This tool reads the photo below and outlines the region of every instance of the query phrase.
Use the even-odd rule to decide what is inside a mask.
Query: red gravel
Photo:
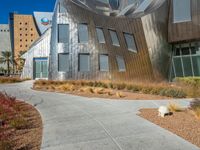
[[[181,112],[174,112],[173,115],[169,116],[167,116],[164,118],[158,117],[158,113],[157,109],[142,109],[140,110],[141,114],[138,115],[150,121],[155,124],[160,126],[172,132],[190,142],[200,147],[200,120],[196,118],[191,110],[185,110]]]

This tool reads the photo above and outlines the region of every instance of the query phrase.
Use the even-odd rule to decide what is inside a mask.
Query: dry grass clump
[[[200,99],[195,99],[190,103],[190,107],[192,111],[193,111],[196,116],[196,117],[200,119]]]
[[[120,98],[122,98],[127,97],[121,92],[116,92],[116,96]]]
[[[19,79],[21,78],[11,77],[0,77],[0,83],[14,83],[21,82],[24,80]]]
[[[170,112],[180,112],[184,110],[179,104],[173,102],[174,103],[170,102],[172,103],[169,103],[168,108]]]

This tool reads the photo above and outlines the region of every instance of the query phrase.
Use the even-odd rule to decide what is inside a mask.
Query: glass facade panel
[[[101,71],[109,71],[109,64],[108,55],[106,54],[100,54],[99,62],[100,70]]]
[[[116,58],[117,60],[118,68],[120,72],[125,72],[126,70],[125,62],[123,57],[121,56],[117,56]]]
[[[128,50],[129,50],[133,52],[137,53],[137,50],[134,37],[133,35],[128,33],[124,33],[125,40],[127,45]]]
[[[78,42],[81,43],[88,43],[89,38],[88,35],[88,28],[87,24],[79,24],[78,27]]]
[[[181,58],[177,57],[179,58],[175,58],[173,59],[174,61],[174,67],[176,68],[174,68],[176,73],[176,77],[183,77],[183,72],[182,67]]]
[[[182,22],[191,21],[191,0],[173,0],[173,15],[174,23]]]
[[[184,68],[184,72],[185,76],[193,76],[193,72],[192,69],[190,56],[186,57],[182,57],[183,64]]]
[[[109,30],[112,42],[113,45],[116,46],[120,46],[118,37],[116,31],[110,30]]]
[[[67,24],[58,24],[58,43],[69,43],[69,25]]]
[[[79,71],[83,72],[87,72],[90,71],[90,55],[88,54],[79,54]]]
[[[58,71],[61,72],[68,72],[69,70],[69,54],[67,53],[62,53],[58,54]]]
[[[99,44],[100,43],[105,43],[105,37],[103,31],[103,29],[101,28],[96,28],[97,36]]]
[[[194,69],[194,76],[200,76],[200,56],[192,56],[192,60]]]

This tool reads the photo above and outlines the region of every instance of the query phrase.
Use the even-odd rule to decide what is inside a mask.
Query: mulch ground
[[[1,109],[0,117],[2,117],[2,113],[7,118],[2,126],[0,126],[0,149],[5,150],[39,150],[41,145],[42,137],[42,122],[41,117],[37,110],[32,106],[26,103],[22,102],[16,100],[15,104],[11,106],[5,105],[1,105]],[[10,122],[20,115],[26,122],[26,126],[20,129],[16,129],[16,128],[12,126]],[[11,111],[6,111],[8,108],[5,107],[15,107],[13,108],[9,108],[9,110],[13,110]],[[1,103],[1,98],[0,101]]]
[[[173,115],[167,116],[164,118],[158,117],[158,110],[156,109],[141,109],[140,112],[142,112],[138,115],[140,116],[159,126],[168,130],[179,136],[192,143],[200,147],[200,119],[196,118],[192,111],[187,109],[181,112],[174,112]]]

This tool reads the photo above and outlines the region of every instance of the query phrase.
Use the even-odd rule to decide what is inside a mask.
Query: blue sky
[[[32,14],[34,10],[35,11],[45,11],[49,12],[53,11],[55,2],[57,0],[0,0],[0,24],[4,24],[9,22],[8,21],[9,12],[13,12],[15,11],[19,13],[20,14]]]

